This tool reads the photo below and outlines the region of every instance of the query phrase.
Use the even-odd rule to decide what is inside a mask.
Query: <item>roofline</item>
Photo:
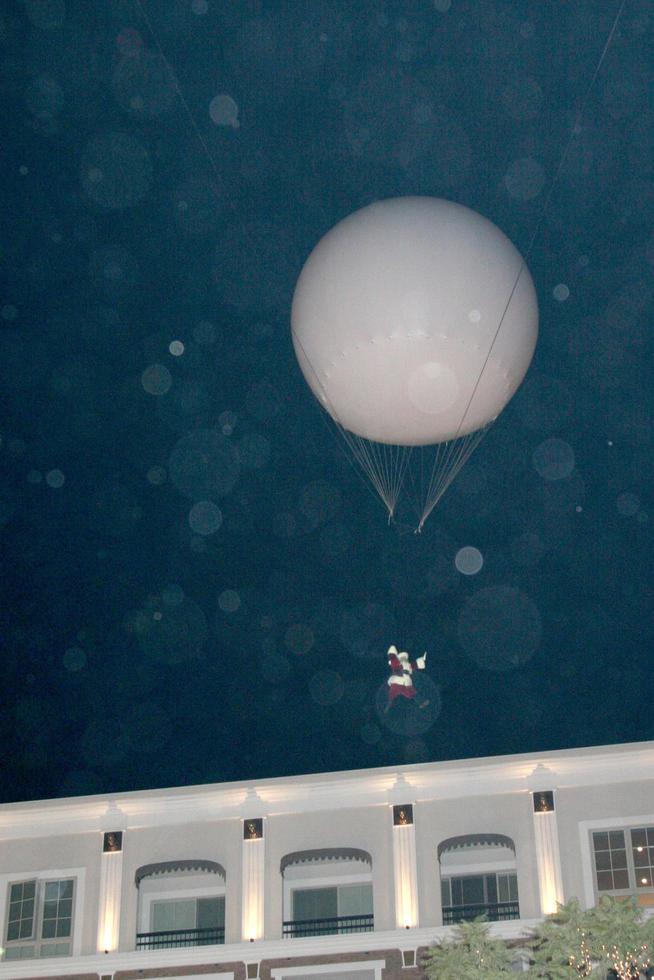
[[[373,768],[240,781],[0,804],[0,839],[45,836],[143,827],[225,819],[241,819],[285,813],[327,810],[513,792],[522,792],[596,784],[634,782],[654,778],[654,741],[639,742]]]

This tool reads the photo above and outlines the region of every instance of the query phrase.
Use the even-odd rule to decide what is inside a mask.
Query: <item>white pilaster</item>
[[[540,897],[541,913],[547,915],[556,912],[558,905],[564,902],[558,832],[555,809],[545,812],[534,812],[533,817]]]
[[[100,872],[99,905],[97,940],[97,952],[111,952],[118,949],[122,883],[123,852],[121,846],[120,850],[101,853]]]
[[[417,927],[419,922],[416,861],[415,830],[413,823],[409,823],[402,825],[396,825],[392,827],[394,870],[395,907],[396,928]]]
[[[242,941],[258,940],[263,938],[264,932],[264,849],[265,843],[263,836],[257,839],[243,839],[242,845]]]

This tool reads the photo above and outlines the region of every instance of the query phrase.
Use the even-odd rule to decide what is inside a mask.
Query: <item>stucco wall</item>
[[[489,833],[506,835],[513,840],[516,853],[519,897],[521,918],[530,918],[540,915],[537,871],[535,858],[531,795],[526,792],[501,795],[423,802],[414,806],[414,819],[416,826],[416,839],[420,917],[420,926],[441,925],[440,872],[437,853],[439,844],[449,838],[467,834]]]
[[[570,789],[562,789],[557,792],[557,812],[563,881],[566,898],[577,897],[583,902],[586,888],[580,856],[580,823],[613,819],[622,824],[626,820],[636,826],[643,817],[649,817],[649,824],[654,825],[654,780],[643,782],[604,786],[577,787]],[[588,830],[583,833],[587,840]]]
[[[97,912],[99,897],[99,875],[102,840],[102,835],[98,832],[74,835],[0,842],[0,872],[3,876],[3,883],[15,875],[20,878],[31,873],[38,874],[52,870],[63,871],[84,868],[84,897],[82,915],[82,954],[96,952]],[[2,897],[2,907],[5,907],[6,892]],[[76,921],[75,926],[76,933],[80,924]],[[3,920],[1,927],[4,931],[5,924]]]
[[[264,818],[265,860],[264,940],[281,939],[283,912],[283,882],[280,870],[281,859],[290,852],[324,848],[358,848],[371,854],[375,931],[395,930],[394,900],[392,804],[386,790],[376,791],[371,804],[347,807],[347,797],[332,803],[332,809],[314,810],[313,788],[309,785],[302,813],[292,812],[295,796],[288,801],[287,810]],[[419,799],[421,794],[408,787],[405,802],[413,802],[415,830],[420,928],[441,925],[441,910],[438,844],[448,838],[468,834],[492,833],[510,837],[515,845],[521,918],[538,918],[540,909],[532,801],[527,781],[531,763],[518,783],[519,790],[450,798]],[[163,824],[176,813],[150,806],[142,820],[162,824],[127,830],[124,836],[122,891],[119,951],[134,950],[137,927],[138,892],[134,880],[137,868],[146,864],[184,859],[202,859],[220,863],[226,871],[226,944],[241,941],[242,869],[242,812],[232,818],[230,809],[222,810],[222,819],[213,819],[206,807],[202,819],[173,826]],[[580,824],[596,821],[605,827],[654,824],[654,772],[652,779],[620,783],[610,781],[555,790],[556,812],[565,900],[577,895],[584,902],[592,892],[592,862],[587,829],[580,840]],[[6,882],[16,876],[47,871],[85,868],[83,919],[81,955],[96,953],[102,831],[60,834],[61,823],[54,826],[55,836],[0,840],[0,871]],[[184,799],[180,806],[180,819],[187,820],[192,807]],[[138,810],[133,810],[130,822],[140,818]],[[428,790],[437,796],[438,786]],[[326,792],[319,784],[315,792]]]
[[[123,889],[119,949],[125,951],[134,949],[136,932],[138,901],[138,890],[135,884],[135,871],[143,865],[181,859],[202,859],[216,862],[225,868],[226,897],[225,902],[225,943],[240,942],[241,916],[241,848],[242,822],[238,820],[224,820],[207,823],[185,824],[178,827],[160,827],[131,830],[124,837]]]
[[[373,894],[375,930],[394,929],[393,862],[391,833],[392,827],[389,806],[374,806],[364,808],[273,816],[266,821],[266,864],[265,939],[282,938],[282,903],[283,885],[280,869],[281,858],[294,851],[333,847],[359,848],[368,852],[372,859]]]

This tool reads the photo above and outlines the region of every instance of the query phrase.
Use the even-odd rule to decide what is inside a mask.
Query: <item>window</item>
[[[156,944],[157,949],[183,945],[205,945],[219,942],[218,935],[224,932],[224,912],[225,908],[224,897],[210,897],[193,899],[153,901],[151,905],[151,927],[152,933],[164,934]],[[174,933],[178,935],[164,935]]]
[[[443,915],[443,924],[447,925],[456,922],[468,920],[484,914],[489,921],[496,921],[519,918],[517,876],[515,872],[485,874],[444,877],[441,882]]]
[[[484,914],[489,922],[520,918],[515,847],[512,839],[504,835],[486,832],[453,837],[441,842],[438,847],[441,880],[443,925],[470,920]]]
[[[372,862],[369,853],[349,848],[327,849],[297,852],[285,856],[281,863],[284,893],[283,902],[283,937],[315,936],[374,931],[372,871]]]
[[[367,925],[373,914],[372,893],[372,884],[367,883],[342,885],[333,887],[292,889],[292,916],[295,927],[295,935],[314,935],[361,931],[361,925]],[[300,923],[307,923],[304,927]]]
[[[136,944],[137,949],[159,949],[218,944],[224,943],[225,931],[225,884],[224,869],[213,861],[185,859],[146,865],[138,869],[135,878],[139,891]]]
[[[643,827],[623,830],[593,831],[592,837],[597,891],[602,892],[629,892],[654,888],[654,827]]]
[[[9,884],[7,921],[5,932],[5,959],[14,959],[64,955],[70,955],[71,949],[75,879],[42,880],[34,879]]]

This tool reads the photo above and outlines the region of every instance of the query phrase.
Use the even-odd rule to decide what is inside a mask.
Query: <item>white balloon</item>
[[[303,267],[294,294],[291,319],[295,351],[305,379],[326,410],[344,429],[370,440],[397,445],[427,445],[469,434],[496,418],[523,380],[532,357],[538,333],[538,306],[533,281],[518,251],[504,234],[486,218],[461,205],[434,197],[403,197],[373,203],[341,221],[319,241]]]

